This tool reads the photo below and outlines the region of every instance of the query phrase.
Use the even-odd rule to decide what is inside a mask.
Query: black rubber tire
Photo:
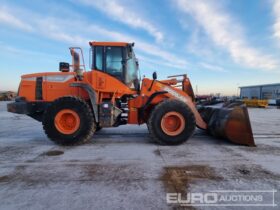
[[[96,128],[96,124],[94,118],[92,110],[88,104],[83,100],[79,98],[71,96],[66,96],[68,97],[63,97],[56,100],[48,107],[44,114],[42,123],[45,132],[49,139],[58,144],[63,145],[76,145],[84,143],[90,139],[94,133]],[[80,125],[77,131],[72,134],[64,134],[60,132],[56,129],[54,119],[58,112],[63,109],[70,109],[78,114],[80,121]]]
[[[151,113],[147,124],[150,135],[154,141],[155,142],[162,145],[176,145],[181,144],[188,140],[189,138],[193,133],[195,129],[196,125],[196,123],[194,115],[188,106],[184,103],[180,101],[171,99],[169,99],[164,101],[157,105],[153,111]],[[174,111],[179,113],[183,115],[184,119],[185,119],[186,125],[183,131],[179,134],[175,136],[172,136],[165,134],[161,128],[161,120],[163,116],[167,113],[173,111]]]

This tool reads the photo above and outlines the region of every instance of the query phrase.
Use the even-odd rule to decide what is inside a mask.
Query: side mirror
[[[64,62],[60,62],[59,65],[59,71],[64,72],[69,72],[70,71],[70,67],[69,63]]]
[[[153,72],[153,76],[152,74],[153,78],[153,80],[150,87],[149,86],[148,91],[151,91],[152,88],[154,83],[157,78],[157,73],[155,72]]]
[[[154,71],[152,77],[153,75],[153,80],[156,80],[157,78],[157,73],[155,72]]]

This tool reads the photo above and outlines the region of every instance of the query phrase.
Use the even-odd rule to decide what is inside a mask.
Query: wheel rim
[[[60,111],[59,111],[56,116],[55,119],[55,126],[58,131],[64,134],[71,134],[77,131],[80,125],[80,118],[78,114],[76,112],[69,109],[64,109]]]
[[[170,136],[175,136],[179,134],[184,130],[185,126],[185,121],[184,117],[180,113],[172,111],[173,112],[169,112],[164,115],[161,120],[161,128],[165,134],[169,135]]]

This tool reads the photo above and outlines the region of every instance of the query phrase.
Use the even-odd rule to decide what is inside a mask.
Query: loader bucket
[[[226,139],[234,143],[239,144],[250,146],[255,146],[253,135],[249,118],[248,110],[244,104],[240,105],[241,104],[230,104],[221,108],[206,107],[202,107],[199,111],[203,119],[204,119],[208,126],[207,131],[214,137]]]

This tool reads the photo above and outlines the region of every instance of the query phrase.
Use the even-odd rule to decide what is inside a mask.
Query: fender
[[[153,93],[148,99],[146,103],[141,107],[139,109],[138,120],[138,122],[141,117],[142,116],[143,116],[145,110],[151,103],[154,98],[159,95],[165,94],[168,92],[166,91],[160,91]]]
[[[160,91],[153,93],[148,99],[147,101],[140,109],[142,112],[149,106],[154,98],[159,95],[164,94],[169,92],[166,91]]]
[[[87,91],[88,94],[91,102],[94,114],[95,119],[98,124],[99,121],[98,110],[96,97],[96,93],[93,88],[89,85],[84,83],[72,83],[71,82],[70,87],[78,87],[82,88],[86,91]]]

